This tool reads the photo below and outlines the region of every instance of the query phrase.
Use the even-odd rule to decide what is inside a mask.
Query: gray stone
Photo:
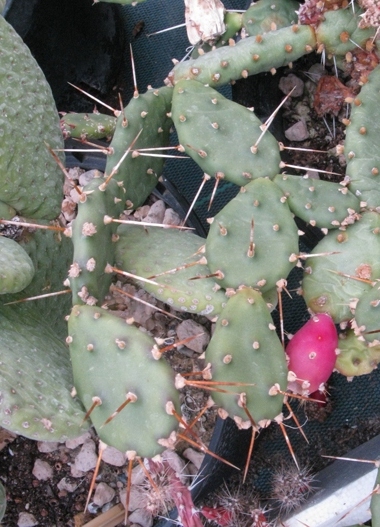
[[[115,490],[110,487],[110,486],[103,482],[101,482],[97,485],[93,499],[93,502],[100,507],[104,507],[102,506],[112,501],[115,495]]]
[[[75,468],[83,472],[86,472],[95,468],[97,461],[97,457],[95,444],[93,440],[88,440],[83,444],[81,449],[75,459]]]
[[[40,459],[36,459],[32,472],[33,475],[39,480],[45,480],[50,479],[53,475],[53,468],[46,462]]]
[[[298,97],[302,95],[304,90],[304,82],[298,77],[292,73],[281,78],[279,82],[279,87],[284,94],[289,94],[294,87],[294,91],[291,93],[291,97]]]
[[[305,140],[309,137],[309,133],[306,125],[304,121],[300,120],[285,131],[285,135],[288,140],[293,141],[301,141]]]
[[[180,323],[177,328],[177,335],[180,340],[183,340],[189,337],[192,337],[196,335],[201,335],[186,342],[185,346],[190,349],[198,353],[202,353],[207,346],[210,339],[210,337],[208,333],[203,326],[199,324],[191,319],[187,319]]]
[[[18,519],[17,526],[20,527],[33,527],[37,525],[38,525],[38,523],[35,517],[30,513],[25,512],[21,512]]]

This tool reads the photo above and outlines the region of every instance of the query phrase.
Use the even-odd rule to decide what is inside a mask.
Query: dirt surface
[[[74,448],[58,444],[52,452],[43,452],[36,442],[20,437],[5,437],[0,452],[0,479],[7,489],[7,511],[2,524],[6,527],[30,527],[34,525],[50,527],[81,527],[121,502],[119,492],[126,488],[127,463],[118,466],[102,461],[96,484],[104,483],[114,491],[114,497],[101,505],[95,505],[91,496],[88,511],[84,511],[94,467],[79,472],[75,471],[76,459],[82,449],[83,443]],[[302,439],[298,430],[287,429],[300,463],[314,471],[320,470],[327,462],[321,458],[320,454],[342,455],[380,432],[380,419],[365,397],[347,403],[354,410],[345,414],[339,397],[351,398],[350,390],[376,393],[379,375],[375,372],[363,380],[355,381],[350,385],[335,375],[329,388],[328,405],[322,406],[310,403],[306,407],[292,404],[310,440],[309,445]],[[314,100],[320,68],[312,66],[319,58],[310,57],[293,65],[293,69],[282,71],[282,77],[296,75],[303,85],[300,95],[291,97],[284,105],[282,129],[286,131],[296,123],[303,122],[306,139],[286,141],[288,147],[312,148],[323,152],[285,150],[288,165],[307,167],[320,170],[319,177],[339,182],[344,176],[344,159],[336,153],[336,146],[344,141],[344,120],[348,115],[344,100],[338,110],[334,107],[322,115],[320,108],[316,112]],[[230,480],[228,494],[243,496],[247,503],[256,503],[256,494],[265,499],[270,497],[273,473],[291,460],[279,427],[272,426],[260,433],[249,470],[246,488],[237,476]],[[114,296],[109,308],[116,312],[127,312],[155,336],[167,338],[172,343],[178,338],[177,331],[180,321],[162,313],[157,313],[133,300],[126,300],[122,294]],[[175,371],[193,371],[205,367],[199,352],[184,346],[165,355]],[[182,395],[182,413],[189,420],[195,417],[207,402],[208,394],[187,388]],[[216,418],[215,409],[206,411],[196,426],[203,443],[209,444]],[[204,501],[207,506],[226,506],[230,497],[220,492]],[[148,301],[150,296],[138,290],[125,280],[116,284],[119,288]],[[45,480],[34,475],[36,459],[47,463],[51,469]],[[211,322],[205,318],[181,314],[180,319],[191,319],[202,326],[208,336],[211,331]],[[341,82],[349,89],[354,89],[350,78],[340,75]],[[75,213],[75,204],[65,201],[66,214]],[[84,439],[84,443],[92,441],[96,448],[98,438],[93,434]],[[326,71],[330,76],[334,76],[334,64],[329,64]],[[151,198],[144,213],[149,213],[150,207],[157,199]],[[157,307],[169,311],[169,307],[153,300]],[[292,168],[289,173],[301,173],[298,169]],[[302,317],[307,317],[304,311]]]

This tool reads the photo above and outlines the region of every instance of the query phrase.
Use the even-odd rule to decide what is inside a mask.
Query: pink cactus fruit
[[[289,342],[286,348],[286,353],[288,357],[289,380],[288,389],[295,393],[305,395],[309,395],[318,390],[323,391],[323,386],[330,376],[333,371],[336,360],[338,341],[337,331],[334,323],[331,317],[327,314],[319,314],[312,316],[309,320],[293,337]]]

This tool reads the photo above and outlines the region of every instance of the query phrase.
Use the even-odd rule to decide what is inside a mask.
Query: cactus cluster
[[[345,146],[347,170],[343,183],[334,183],[281,173],[280,146],[251,110],[224,98],[216,88],[237,79],[283,66],[313,51],[334,55],[341,65],[357,45],[374,51],[376,27],[362,28],[360,8],[328,10],[318,23],[297,24],[297,2],[290,2],[285,10],[282,2],[260,0],[239,19],[245,35],[237,44],[224,38],[211,49],[203,48],[196,57],[176,65],[166,78],[167,86],[135,95],[116,119],[83,118],[86,128],[79,124],[83,116],[65,116],[64,123],[67,135],[79,127],[79,136],[99,138],[99,132],[114,130],[104,177],[96,177],[79,191],[78,215],[64,235],[51,231],[25,232],[18,241],[0,238],[0,291],[6,303],[58,285],[68,278],[73,307],[69,316],[66,337],[71,359],[62,340],[68,300],[47,300],[32,309],[24,304],[0,307],[1,342],[0,393],[1,425],[33,438],[55,439],[79,433],[86,412],[104,443],[151,458],[176,442],[179,410],[178,388],[191,381],[170,371],[155,340],[102,307],[116,271],[140,276],[142,286],[174,309],[217,317],[216,328],[205,353],[204,385],[229,386],[212,394],[221,416],[232,416],[239,427],[256,430],[274,421],[282,423],[283,394],[299,374],[297,353],[290,353],[289,364],[270,314],[293,266],[304,265],[302,293],[310,312],[327,314],[336,323],[350,328],[340,340],[336,369],[348,377],[369,372],[380,362],[379,291],[380,266],[379,173],[380,168],[378,123],[380,82],[380,67],[371,72],[352,104]],[[63,145],[51,95],[39,69],[19,39],[0,16],[2,39],[0,82],[3,95],[0,119],[8,131],[0,136],[2,175],[0,206],[4,220],[19,214],[44,224],[58,216],[62,179],[45,142],[56,148]],[[163,159],[140,155],[143,149],[168,147],[171,126],[176,126],[180,151],[193,158],[208,176],[233,182],[240,187],[240,193],[212,218],[206,241],[193,233],[116,224],[122,211],[139,207],[151,193],[163,171]],[[293,216],[321,229],[325,235],[305,265],[299,256],[299,232]],[[34,93],[25,113],[12,102],[21,100],[16,85],[24,95]],[[33,373],[25,368],[29,357],[37,365]],[[59,339],[49,327],[54,319]],[[76,398],[70,395],[71,383],[75,386]],[[31,85],[18,80],[18,71]],[[23,136],[15,141],[15,131]],[[61,271],[67,265],[68,276]]]

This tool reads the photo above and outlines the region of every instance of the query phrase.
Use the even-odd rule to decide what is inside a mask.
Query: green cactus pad
[[[3,219],[10,220],[17,215],[17,213],[15,209],[6,203],[0,201],[0,218]]]
[[[261,0],[252,4],[243,15],[243,26],[248,36],[254,36],[295,24],[297,22],[298,18],[296,11],[299,9],[299,3],[293,0],[288,0],[285,2],[281,0],[274,1],[272,0]]]
[[[380,346],[380,285],[378,281],[369,291],[362,294],[355,308],[355,333],[360,336],[361,336],[369,343]]]
[[[59,215],[62,197],[63,174],[44,143],[47,142],[53,148],[63,148],[63,140],[59,125],[59,119],[50,88],[42,72],[27,47],[11,26],[0,16],[0,94],[0,177],[0,200],[12,207],[21,214],[27,217],[53,219]]]
[[[281,159],[278,145],[276,139],[267,131],[256,147],[255,143],[262,134],[261,122],[253,112],[242,106],[225,98],[215,90],[196,81],[186,80],[176,84],[173,95],[172,117],[178,134],[179,141],[187,154],[195,160],[204,172],[212,176],[217,176],[241,186],[246,184],[253,179],[265,176],[272,177],[278,172]],[[232,150],[225,145],[233,145]]]
[[[353,304],[367,291],[371,289],[371,281],[380,278],[380,215],[374,212],[365,212],[360,220],[342,231],[331,231],[320,241],[311,254],[323,254],[306,260],[306,267],[302,285],[303,293],[307,305],[312,312],[326,312],[330,314],[336,323],[351,319],[352,315]],[[337,254],[328,254],[332,252]]]
[[[65,139],[70,137],[80,139],[99,139],[113,135],[116,125],[116,117],[99,113],[67,113],[61,118],[60,123],[63,134]]]
[[[290,209],[295,215],[314,226],[331,229],[340,227],[345,220],[350,221],[354,214],[360,212],[360,200],[345,187],[339,184],[321,180],[312,179],[307,176],[297,176],[285,174],[279,174],[273,180],[282,190],[286,199]]]
[[[277,336],[270,313],[260,293],[249,288],[242,288],[235,295],[231,297],[218,319],[214,333],[206,351],[206,362],[211,364],[212,382],[232,382],[247,384],[242,386],[222,386],[220,387],[234,393],[222,393],[215,390],[212,394],[213,400],[227,412],[232,417],[238,418],[238,426],[239,420],[248,421],[248,415],[238,403],[240,393],[246,393],[247,407],[249,412],[256,424],[260,425],[281,415],[283,400],[282,394],[268,395],[271,389],[276,383],[281,390],[286,390],[287,382],[287,369],[285,355],[282,345]]]
[[[380,67],[378,66],[368,77],[368,81],[362,88],[359,94],[352,104],[350,123],[346,130],[345,151],[345,156],[347,160],[346,174],[350,181],[349,189],[362,201],[366,202],[368,207],[375,208],[380,206],[380,109],[379,105],[380,83]]]
[[[206,42],[203,42],[195,47],[192,53],[191,58],[197,58],[210,51],[215,48],[218,48],[227,44],[228,44],[229,40],[234,38],[238,33],[241,29],[242,25],[242,14],[240,13],[226,11],[224,17],[224,22],[226,29],[224,33],[220,36],[216,42],[212,45]]]
[[[35,271],[34,266],[32,261],[24,249],[14,240],[0,236],[0,294],[12,293],[16,293],[23,290],[32,281]]]
[[[111,179],[107,184],[104,178],[94,177],[83,190],[85,197],[78,205],[78,214],[72,224],[72,238],[74,246],[73,263],[69,271],[70,282],[73,295],[73,304],[84,303],[93,305],[103,301],[105,296],[108,292],[113,275],[105,271],[107,264],[114,265],[114,257],[115,245],[113,236],[116,231],[116,223],[107,223],[107,218],[112,216],[118,218],[123,208],[125,194],[115,180]]]
[[[351,8],[333,10],[329,10],[324,13],[324,19],[316,29],[316,36],[318,45],[322,44],[327,53],[331,55],[342,56],[356,48],[365,48],[367,40],[373,38],[377,30],[373,27],[364,29],[358,27],[363,11],[355,6],[355,13],[354,15]]]
[[[170,118],[172,90],[166,86],[157,90],[150,89],[144,94],[133,97],[118,118],[114,135],[110,147],[114,152],[107,157],[106,174],[110,174],[136,138],[140,134],[134,145],[133,149],[154,148],[160,148],[169,146],[169,134],[172,123]],[[126,190],[125,198],[128,202],[128,208],[135,209],[142,205],[155,187],[162,172],[164,164],[164,158],[147,156],[130,153],[121,164],[114,177],[118,181],[122,181]],[[161,152],[157,150],[149,153],[157,155]]]
[[[279,187],[268,179],[260,178],[241,188],[241,192],[224,207],[215,217],[212,222],[206,243],[206,255],[209,267],[212,273],[222,273],[216,280],[219,284],[226,288],[236,288],[243,284],[265,292],[274,288],[278,280],[287,278],[297,259],[290,256],[298,253],[298,230],[282,192]]]
[[[306,54],[314,50],[316,43],[314,31],[310,26],[290,26],[260,36],[254,36],[243,39],[233,46],[225,46],[217,49],[198,58],[178,63],[169,75],[166,82],[174,85],[182,79],[191,79],[196,80],[203,84],[213,87],[221,86],[237,79],[284,66]]]
[[[57,337],[46,322],[32,313],[20,315],[17,309],[10,306],[0,308],[0,426],[29,438],[44,441],[64,441],[78,436],[88,428],[87,424],[81,425],[85,414],[81,405],[71,394],[73,380],[68,350],[64,343]]]
[[[93,405],[94,397],[99,397],[102,403],[91,412],[91,419],[101,440],[107,444],[123,451],[135,450],[142,457],[152,457],[160,453],[164,448],[159,441],[168,437],[177,427],[176,419],[167,413],[165,408],[167,403],[172,402],[179,410],[179,397],[174,385],[173,371],[165,360],[154,360],[152,353],[155,342],[151,337],[117,317],[100,308],[88,306],[74,306],[69,319],[69,337],[71,357],[74,374],[74,384],[78,394],[87,410]],[[129,404],[107,424],[102,426],[105,422],[125,401],[128,393],[132,393],[137,397],[137,401]]]
[[[339,340],[339,348],[340,352],[335,365],[336,370],[340,373],[348,377],[358,376],[371,373],[377,366],[380,361],[380,346],[369,347],[365,342],[357,337],[353,330],[349,330],[346,334],[341,336]]]
[[[144,282],[138,284],[160,300],[179,310],[206,315],[219,314],[226,302],[225,295],[211,278],[190,280],[197,276],[204,276],[210,274],[208,266],[199,264],[183,268],[183,266],[197,262],[202,258],[202,254],[196,254],[204,244],[204,239],[190,232],[181,232],[175,229],[149,228],[130,225],[123,225],[117,230],[120,237],[116,245],[116,258],[117,266],[124,270],[145,278],[178,268],[178,271],[165,274],[152,279],[162,285],[158,286]]]
[[[23,229],[19,243],[32,260],[35,271],[33,279],[29,285],[19,293],[5,295],[1,297],[2,304],[40,295],[52,293],[64,290],[63,282],[67,275],[67,270],[73,258],[73,249],[71,240],[59,233],[48,230],[36,229],[34,233],[27,229]],[[15,308],[21,317],[32,312],[40,317],[54,329],[57,336],[64,338],[67,334],[67,325],[63,318],[69,311],[71,304],[70,294],[53,296],[31,302],[19,303]],[[49,223],[40,221],[39,223],[47,224]]]

